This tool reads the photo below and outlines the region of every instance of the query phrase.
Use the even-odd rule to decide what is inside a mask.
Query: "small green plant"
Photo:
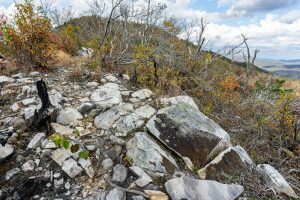
[[[50,140],[55,143],[56,146],[58,147],[62,147],[66,149],[70,149],[72,153],[77,153],[78,151],[78,155],[79,157],[84,159],[87,160],[89,156],[89,151],[87,150],[83,150],[79,152],[80,146],[79,144],[72,144],[71,146],[71,141],[68,137],[62,136],[58,133],[56,133],[49,136],[49,140]],[[79,130],[75,129],[76,130],[78,131]]]
[[[76,137],[80,137],[80,133],[78,129],[76,128],[74,128],[73,133],[75,136]]]
[[[123,159],[124,165],[128,167],[133,165],[133,162],[131,158],[130,158],[126,155]]]

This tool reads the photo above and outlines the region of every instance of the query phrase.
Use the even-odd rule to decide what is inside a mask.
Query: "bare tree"
[[[245,44],[247,54],[246,55],[244,51],[243,54],[242,52],[244,60],[246,64],[247,70],[247,74],[251,74],[256,67],[254,63],[256,59],[257,55],[258,54],[260,50],[256,49],[254,50],[254,54],[251,59],[251,55],[250,50],[247,40],[249,39],[247,38],[242,34],[241,34],[243,38],[243,44]]]
[[[50,9],[49,14],[50,19],[52,20],[53,26],[57,27],[60,26],[74,18],[75,15],[73,10],[71,6],[70,7],[66,7],[61,9],[56,8]]]

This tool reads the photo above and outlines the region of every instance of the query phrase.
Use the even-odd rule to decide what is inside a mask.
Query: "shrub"
[[[48,61],[54,58],[56,47],[54,39],[55,39],[54,35],[51,30],[51,22],[48,17],[45,16],[41,7],[34,7],[32,0],[25,0],[24,4],[16,4],[16,8],[17,10],[13,18],[15,26],[10,25],[6,25],[4,29],[4,36],[2,41],[4,50],[7,54],[11,55],[19,61],[23,63],[31,64],[36,67],[46,67]]]

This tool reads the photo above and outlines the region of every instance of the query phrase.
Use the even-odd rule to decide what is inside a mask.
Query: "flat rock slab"
[[[91,101],[98,105],[102,107],[112,107],[113,105],[117,105],[121,103],[122,101],[122,97],[121,92],[117,89],[110,86],[112,85],[102,85],[104,86],[100,86],[99,89],[95,90],[91,95],[90,97]]]
[[[213,158],[230,145],[230,137],[227,132],[212,120],[207,117],[194,107],[185,103],[179,103],[179,104],[159,110],[157,114],[148,121],[147,127],[153,135],[177,154],[182,157],[189,169],[193,169],[194,165],[200,166],[204,166],[208,160]]]
[[[43,141],[45,140],[46,136],[46,134],[44,133],[38,133],[34,135],[34,136],[28,145],[27,148],[31,149],[35,149],[40,146]]]
[[[197,109],[198,109],[198,108],[194,101],[191,97],[187,96],[175,96],[177,97],[165,98],[159,98],[159,103],[165,107],[179,104],[180,103],[185,103],[190,105]]]
[[[161,174],[169,173],[173,173],[178,167],[175,160],[169,153],[165,151],[155,142],[150,138],[150,136],[143,132],[140,132],[135,134],[135,135],[126,145],[127,151],[127,155],[132,161],[134,165],[140,167],[146,171],[151,173],[163,173]]]
[[[203,168],[198,171],[198,174],[201,179],[211,179],[209,180],[215,179],[222,174],[234,175],[239,176],[241,172],[242,174],[246,168],[255,168],[255,164],[254,163],[246,151],[240,146],[236,146],[234,147],[230,147],[225,150],[219,154],[219,155]]]
[[[270,165],[266,164],[261,164],[257,166],[257,171],[262,175],[266,182],[266,183],[271,190],[275,193],[284,194],[288,195],[288,196],[293,198],[298,199],[298,197],[294,191],[290,186],[286,180],[284,178],[275,168]]]
[[[242,186],[233,184],[231,185],[223,184],[215,181],[205,180],[199,180],[185,176],[181,177],[172,179],[165,183],[165,187],[168,193],[172,200],[180,200],[184,199],[193,200],[235,200],[241,195],[244,190]]]
[[[119,115],[117,110],[109,110],[103,113],[102,113],[95,118],[94,123],[95,127],[99,129],[108,130],[112,127],[113,123],[120,118],[120,115]]]

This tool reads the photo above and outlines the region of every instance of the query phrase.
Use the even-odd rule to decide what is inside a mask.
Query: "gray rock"
[[[20,106],[21,102],[17,102],[15,103],[12,105],[11,105],[10,109],[14,112],[16,112],[20,110],[21,108],[21,104]]]
[[[108,75],[103,78],[106,79],[107,82],[117,82],[118,80],[115,76],[111,75]]]
[[[115,188],[110,191],[109,192],[106,197],[105,199],[108,200],[126,200],[126,192],[125,192],[122,190],[118,188]]]
[[[228,185],[219,183],[219,182],[207,180],[199,180],[195,179],[185,176],[181,177],[172,179],[165,183],[165,187],[168,193],[172,200],[180,200],[184,199],[195,200],[215,200],[220,199],[232,200],[236,199],[241,195],[244,190],[242,186],[238,185]]]
[[[113,162],[112,159],[108,158],[102,161],[102,166],[104,169],[108,169],[112,167],[113,166]]]
[[[27,147],[29,149],[35,149],[40,146],[45,139],[46,138],[46,134],[44,133],[39,133],[35,134],[33,138],[30,142]]]
[[[98,82],[92,81],[94,82],[89,82],[85,85],[88,87],[96,87],[100,84]]]
[[[74,178],[84,170],[79,166],[78,166],[76,161],[75,160],[71,158],[72,159],[69,159],[65,161],[64,162],[62,166],[62,170],[66,172],[71,178]]]
[[[29,107],[24,109],[23,111],[24,115],[24,120],[25,118],[26,122],[30,123],[32,122],[34,118],[35,110],[37,110],[37,107],[33,105]]]
[[[59,149],[54,150],[51,155],[51,157],[58,165],[62,166],[65,160],[71,157],[72,155],[72,153],[70,151],[63,148],[59,148]]]
[[[65,125],[71,125],[69,124],[77,125],[79,124],[78,120],[81,120],[83,117],[79,112],[77,109],[71,108],[67,108],[63,110],[59,113],[59,114],[57,118],[57,123]]]
[[[180,104],[159,110],[157,114],[148,121],[147,127],[152,134],[163,143],[166,145],[182,158],[185,162],[188,168],[192,170],[196,162],[199,166],[203,166],[207,161],[213,158],[225,149],[231,145],[228,133],[217,124],[203,114],[196,108],[184,103],[178,103]]]
[[[176,162],[172,156],[164,150],[145,133],[141,132],[135,134],[135,135],[126,145],[127,151],[127,155],[132,161],[134,165],[140,167],[145,170],[154,173],[162,173],[160,174],[169,173],[173,173],[174,170],[178,168]]]
[[[255,166],[254,162],[252,160],[246,151],[240,146],[236,146],[234,147],[230,147],[225,150],[219,154],[219,155],[203,168],[198,171],[198,174],[201,179],[214,179],[221,174],[238,175],[240,171],[242,173],[247,168],[254,168]]]
[[[54,187],[57,188],[63,185],[64,181],[64,178],[59,178],[61,179],[54,179]]]
[[[121,115],[122,116],[127,114],[129,112],[133,112],[134,110],[133,104],[129,103],[122,103],[114,107],[118,112],[120,116]]]
[[[109,130],[112,126],[115,121],[119,119],[120,115],[119,116],[118,111],[114,110],[109,110],[101,114],[95,118],[94,123],[95,127],[99,129]]]
[[[117,133],[116,136],[121,136],[125,137],[126,136],[130,133],[136,130],[144,125],[144,119],[138,115],[134,113],[131,114],[123,117],[117,122],[116,129]]]
[[[41,75],[40,74],[40,72],[34,71],[32,72],[31,73],[30,71],[29,76],[33,77]]]
[[[135,182],[137,186],[141,187],[145,187],[146,186],[150,183],[154,181],[152,179],[142,168],[135,166],[131,166],[130,169],[133,173],[139,177]]]
[[[148,119],[152,117],[156,112],[156,110],[152,107],[148,105],[144,105],[146,106],[143,106],[135,110],[134,113],[143,118],[144,119]]]
[[[35,167],[35,162],[32,160],[30,160],[28,161],[21,166],[23,167],[21,167],[24,172],[31,171],[33,171]]]
[[[198,109],[198,108],[194,101],[191,97],[187,96],[175,96],[177,97],[165,98],[159,98],[159,103],[163,105],[165,107],[179,104],[180,103],[185,103],[190,105],[197,109]]]
[[[22,100],[22,104],[25,106],[32,105],[33,104],[37,104],[38,103],[34,97],[32,98],[30,98]]]
[[[281,194],[285,194],[290,197],[297,199],[298,199],[298,196],[297,195],[284,178],[275,168],[270,165],[266,164],[261,164],[257,166],[257,170],[263,177],[266,182],[267,186],[276,194],[277,193]]]
[[[112,107],[113,105],[117,105],[121,103],[122,101],[122,96],[119,90],[113,88],[107,87],[104,85],[105,86],[101,86],[91,94],[90,98],[93,102],[102,107]]]
[[[6,76],[0,76],[0,84],[3,83],[9,83],[14,82],[14,79]]]
[[[73,129],[68,126],[64,126],[60,124],[56,123],[51,123],[51,126],[55,133],[60,133],[61,135],[74,136],[73,131],[75,130]]]
[[[139,195],[140,196],[132,196],[132,200],[146,200],[143,196]]]
[[[62,107],[60,104],[62,103],[63,99],[63,98],[62,94],[58,93],[50,95],[49,94],[49,99],[52,106],[54,106],[54,108],[59,109],[59,110],[63,108]]]
[[[0,145],[0,163],[6,159],[8,157],[14,152],[14,147],[12,145],[8,144],[7,144],[4,146]]]
[[[14,175],[18,174],[21,170],[20,168],[14,168],[10,170],[6,173],[5,179],[7,180],[10,180]]]
[[[124,165],[118,164],[117,165],[113,167],[113,172],[112,181],[118,182],[120,183],[124,182],[127,176],[127,171],[126,167],[122,166]]]
[[[88,176],[92,178],[93,177],[95,173],[91,163],[90,159],[85,160],[85,159],[80,158],[78,162],[85,171]]]
[[[143,89],[138,91],[137,91],[131,94],[131,95],[133,98],[137,98],[141,100],[145,100],[151,97],[153,93],[151,93],[153,92],[147,89]]]
[[[92,110],[92,109],[96,109],[97,107],[97,105],[95,103],[91,102],[85,102],[81,104],[79,110],[79,111],[81,114],[85,114]]]

